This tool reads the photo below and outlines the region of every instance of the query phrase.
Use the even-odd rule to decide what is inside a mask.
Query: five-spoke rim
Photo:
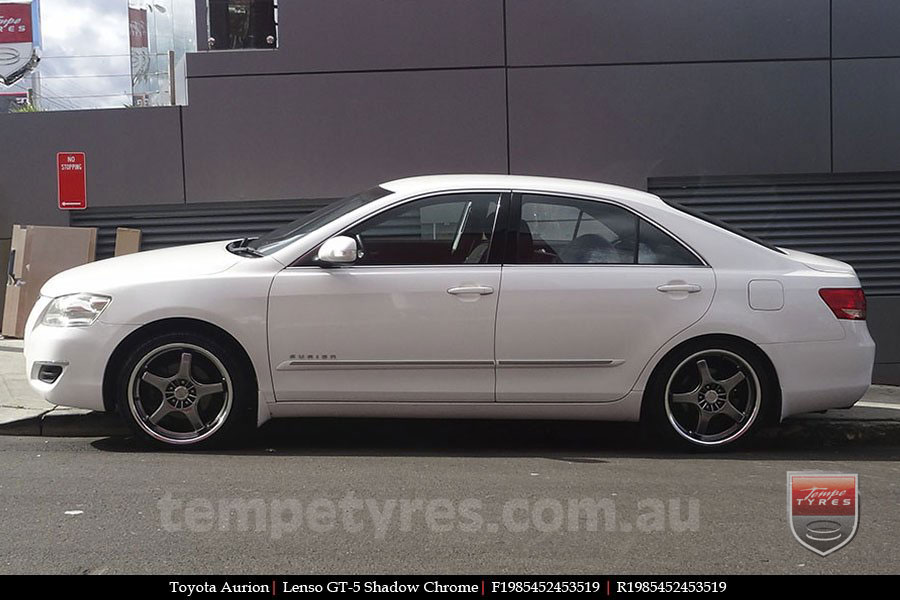
[[[232,386],[229,374],[219,359],[203,348],[190,344],[167,344],[148,353],[139,361],[131,374],[128,387],[128,399],[131,412],[139,426],[154,438],[167,443],[182,444],[195,443],[212,436],[224,423],[232,407]]]
[[[681,362],[673,371],[665,389],[665,408],[670,423],[678,434],[693,443],[706,446],[723,445],[738,439],[751,427],[758,415],[760,406],[761,387],[756,372],[744,358],[730,351],[718,349],[710,349],[693,354]]]

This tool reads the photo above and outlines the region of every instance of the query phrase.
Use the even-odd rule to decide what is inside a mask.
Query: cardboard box
[[[41,287],[54,275],[67,269],[93,261],[95,257],[97,233],[95,228],[28,226],[13,225],[5,301],[3,309],[2,336],[24,338],[25,323],[32,308],[39,297]]]
[[[141,230],[137,229],[119,227],[116,231],[116,238],[114,255],[119,256],[139,252],[141,244]]]

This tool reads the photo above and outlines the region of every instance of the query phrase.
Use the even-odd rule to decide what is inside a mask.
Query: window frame
[[[274,28],[272,34],[274,41],[272,45],[249,47],[231,48],[227,47],[217,48],[209,45],[209,40],[215,39],[215,35],[218,31],[218,29],[214,31],[213,22],[214,21],[213,0],[205,0],[205,26],[198,29],[204,29],[206,34],[205,38],[201,35],[198,39],[198,52],[205,52],[215,53],[228,52],[240,52],[269,51],[278,50],[281,46],[281,40],[279,24],[279,0],[273,0],[273,22]],[[221,0],[226,6],[226,14],[229,7],[228,0]],[[248,6],[252,5],[253,0],[248,3]],[[200,25],[198,18],[198,26]]]
[[[409,197],[385,207],[363,217],[319,243],[291,264],[288,268],[307,267],[324,268],[321,264],[315,262],[319,249],[328,239],[344,235],[371,220],[379,217],[389,211],[401,208],[414,202],[449,196],[462,196],[476,194],[489,194],[497,197],[497,207],[487,254],[487,263],[431,264],[405,264],[361,265],[353,263],[342,265],[331,265],[327,268],[353,269],[396,268],[448,268],[471,267],[503,266],[507,236],[511,198],[509,190],[487,189],[462,189],[437,192],[433,191]]]
[[[505,252],[503,264],[533,267],[611,267],[615,268],[628,267],[689,268],[711,268],[705,258],[667,228],[623,203],[608,199],[567,193],[558,193],[540,190],[530,190],[520,189],[512,191],[507,222]],[[559,200],[590,201],[604,204],[625,210],[636,217],[635,230],[635,260],[629,263],[518,263],[518,237],[515,233],[522,218],[523,196],[541,196]],[[685,249],[698,260],[700,264],[669,264],[639,263],[638,258],[640,239],[640,223],[641,219],[653,225]]]

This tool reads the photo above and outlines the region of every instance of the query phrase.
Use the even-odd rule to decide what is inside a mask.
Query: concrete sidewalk
[[[80,409],[57,407],[46,402],[35,394],[28,384],[25,371],[22,340],[0,339],[0,435],[32,435],[78,437],[125,435],[129,431],[126,425],[115,415]],[[831,410],[824,413],[801,415],[788,419],[779,426],[761,432],[763,439],[820,439],[824,442],[831,441],[864,440],[900,443],[900,387],[888,386],[872,386],[864,398],[849,410]]]

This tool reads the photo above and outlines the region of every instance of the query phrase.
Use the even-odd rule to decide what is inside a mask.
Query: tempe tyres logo
[[[828,474],[812,472],[787,472],[787,485],[788,521],[794,536],[802,545],[822,556],[832,553],[849,543],[857,531],[859,511],[858,492],[858,476],[854,474]]]

